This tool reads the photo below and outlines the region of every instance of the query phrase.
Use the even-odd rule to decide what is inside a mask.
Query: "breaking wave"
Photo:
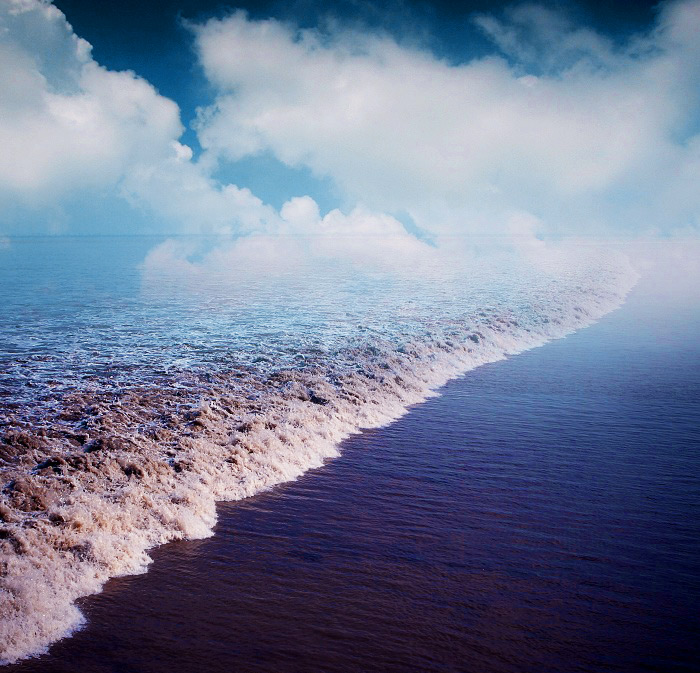
[[[335,340],[330,348],[310,348],[281,365],[268,356],[237,358],[234,351],[210,368],[172,367],[126,386],[110,386],[97,380],[34,403],[0,404],[0,463],[3,486],[0,502],[0,659],[4,664],[46,651],[49,645],[85,623],[75,599],[98,592],[110,577],[144,572],[150,562],[147,550],[172,540],[210,536],[216,520],[216,501],[241,499],[295,478],[338,454],[340,441],[350,434],[389,423],[432,394],[447,381],[478,366],[541,345],[590,324],[621,304],[637,277],[627,264],[609,260],[547,281],[529,299],[421,322],[406,331],[363,328],[354,339]]]

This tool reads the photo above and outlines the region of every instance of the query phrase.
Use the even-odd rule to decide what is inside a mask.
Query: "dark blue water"
[[[698,602],[700,595],[700,353],[698,304],[691,301],[650,301],[643,285],[621,310],[580,333],[502,362],[485,366],[446,386],[442,396],[421,405],[390,427],[356,436],[344,444],[342,457],[294,482],[245,501],[222,505],[214,539],[171,544],[154,552],[155,563],[147,575],[110,581],[103,594],[82,603],[89,622],[85,630],[54,646],[48,656],[5,669],[9,671],[265,671],[463,671],[692,671],[700,669]]]

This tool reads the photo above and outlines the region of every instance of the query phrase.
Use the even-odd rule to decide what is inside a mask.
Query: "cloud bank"
[[[0,6],[0,186],[0,198],[42,204],[50,202],[69,192],[93,186],[113,185],[134,165],[159,159],[171,152],[170,143],[183,132],[177,105],[159,94],[149,83],[130,72],[111,72],[101,67],[91,58],[91,45],[74,34],[62,13],[51,4],[30,0],[5,0]]]
[[[333,31],[301,30],[274,20],[252,21],[242,12],[194,28],[199,56],[207,76],[219,92],[216,103],[201,112],[197,130],[204,149],[219,161],[231,161],[266,150],[291,166],[307,166],[319,175],[331,177],[349,201],[392,212],[406,208],[423,227],[458,226],[460,219],[474,225],[482,213],[489,216],[511,210],[529,212],[572,234],[583,227],[621,229],[619,225],[636,226],[643,213],[648,227],[668,228],[698,224],[698,123],[700,80],[700,2],[666,4],[653,31],[633,38],[620,48],[601,35],[569,24],[562,16],[534,5],[520,5],[500,17],[480,16],[475,19],[503,53],[454,66],[426,51],[405,47],[388,35],[364,34],[337,28]]]
[[[685,0],[662,5],[655,27],[620,44],[537,4],[516,5],[501,14],[472,17],[494,44],[494,54],[454,64],[384,33],[361,32],[338,24],[306,31],[275,19],[253,20],[240,11],[190,27],[200,65],[216,96],[213,104],[200,109],[195,124],[201,155],[179,142],[183,129],[178,107],[135,73],[108,71],[92,58],[90,45],[75,34],[61,11],[42,0],[6,0],[0,7],[0,202],[7,214],[53,206],[76,194],[95,199],[96,190],[123,200],[166,232],[223,234],[251,239],[226,247],[229,263],[298,250],[314,256],[370,259],[387,254],[410,260],[436,249],[408,231],[422,230],[442,251],[459,249],[463,241],[487,233],[515,238],[525,250],[538,250],[541,238],[697,233],[700,223],[700,0]],[[280,211],[264,203],[244,185],[227,184],[216,178],[225,167],[261,154],[331,181],[340,198],[338,210],[321,214],[311,197],[289,193]],[[0,228],[21,233],[21,216],[0,223]],[[106,226],[97,219],[93,230]]]

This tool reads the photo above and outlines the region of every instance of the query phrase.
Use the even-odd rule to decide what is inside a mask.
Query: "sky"
[[[233,5],[199,0],[126,1],[96,5],[92,0],[0,0],[0,237],[43,234],[213,234],[231,237],[263,257],[281,254],[290,239],[308,240],[329,255],[368,250],[376,239],[391,240],[387,252],[409,257],[486,236],[512,236],[535,245],[541,240],[698,237],[700,211],[700,0],[650,2],[439,2],[351,0],[335,3],[261,1]]]

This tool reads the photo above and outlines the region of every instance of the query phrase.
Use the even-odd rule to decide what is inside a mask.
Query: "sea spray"
[[[85,373],[81,385],[51,383],[57,363],[30,388],[45,394],[22,393],[22,403],[0,406],[2,426],[0,449],[3,488],[0,505],[0,659],[5,663],[46,651],[49,645],[85,622],[74,601],[99,590],[109,577],[144,572],[151,561],[146,550],[171,540],[209,536],[216,521],[216,501],[241,499],[297,477],[338,454],[339,443],[351,433],[389,423],[449,380],[475,367],[545,343],[594,322],[621,303],[637,277],[626,262],[615,256],[598,255],[581,265],[545,274],[524,293],[512,292],[497,302],[460,304],[459,293],[447,298],[452,312],[434,316],[429,298],[410,306],[386,303],[381,312],[365,310],[346,319],[353,331],[350,339],[346,323],[325,337],[285,350],[304,330],[282,332],[265,311],[255,319],[257,328],[263,321],[269,342],[246,349],[226,345],[225,334],[215,334],[217,345],[194,365],[185,357],[186,348],[163,350],[169,366],[102,367],[106,373]],[[329,320],[314,323],[302,315],[307,330],[318,334]],[[46,393],[52,386],[60,388],[61,395]]]

